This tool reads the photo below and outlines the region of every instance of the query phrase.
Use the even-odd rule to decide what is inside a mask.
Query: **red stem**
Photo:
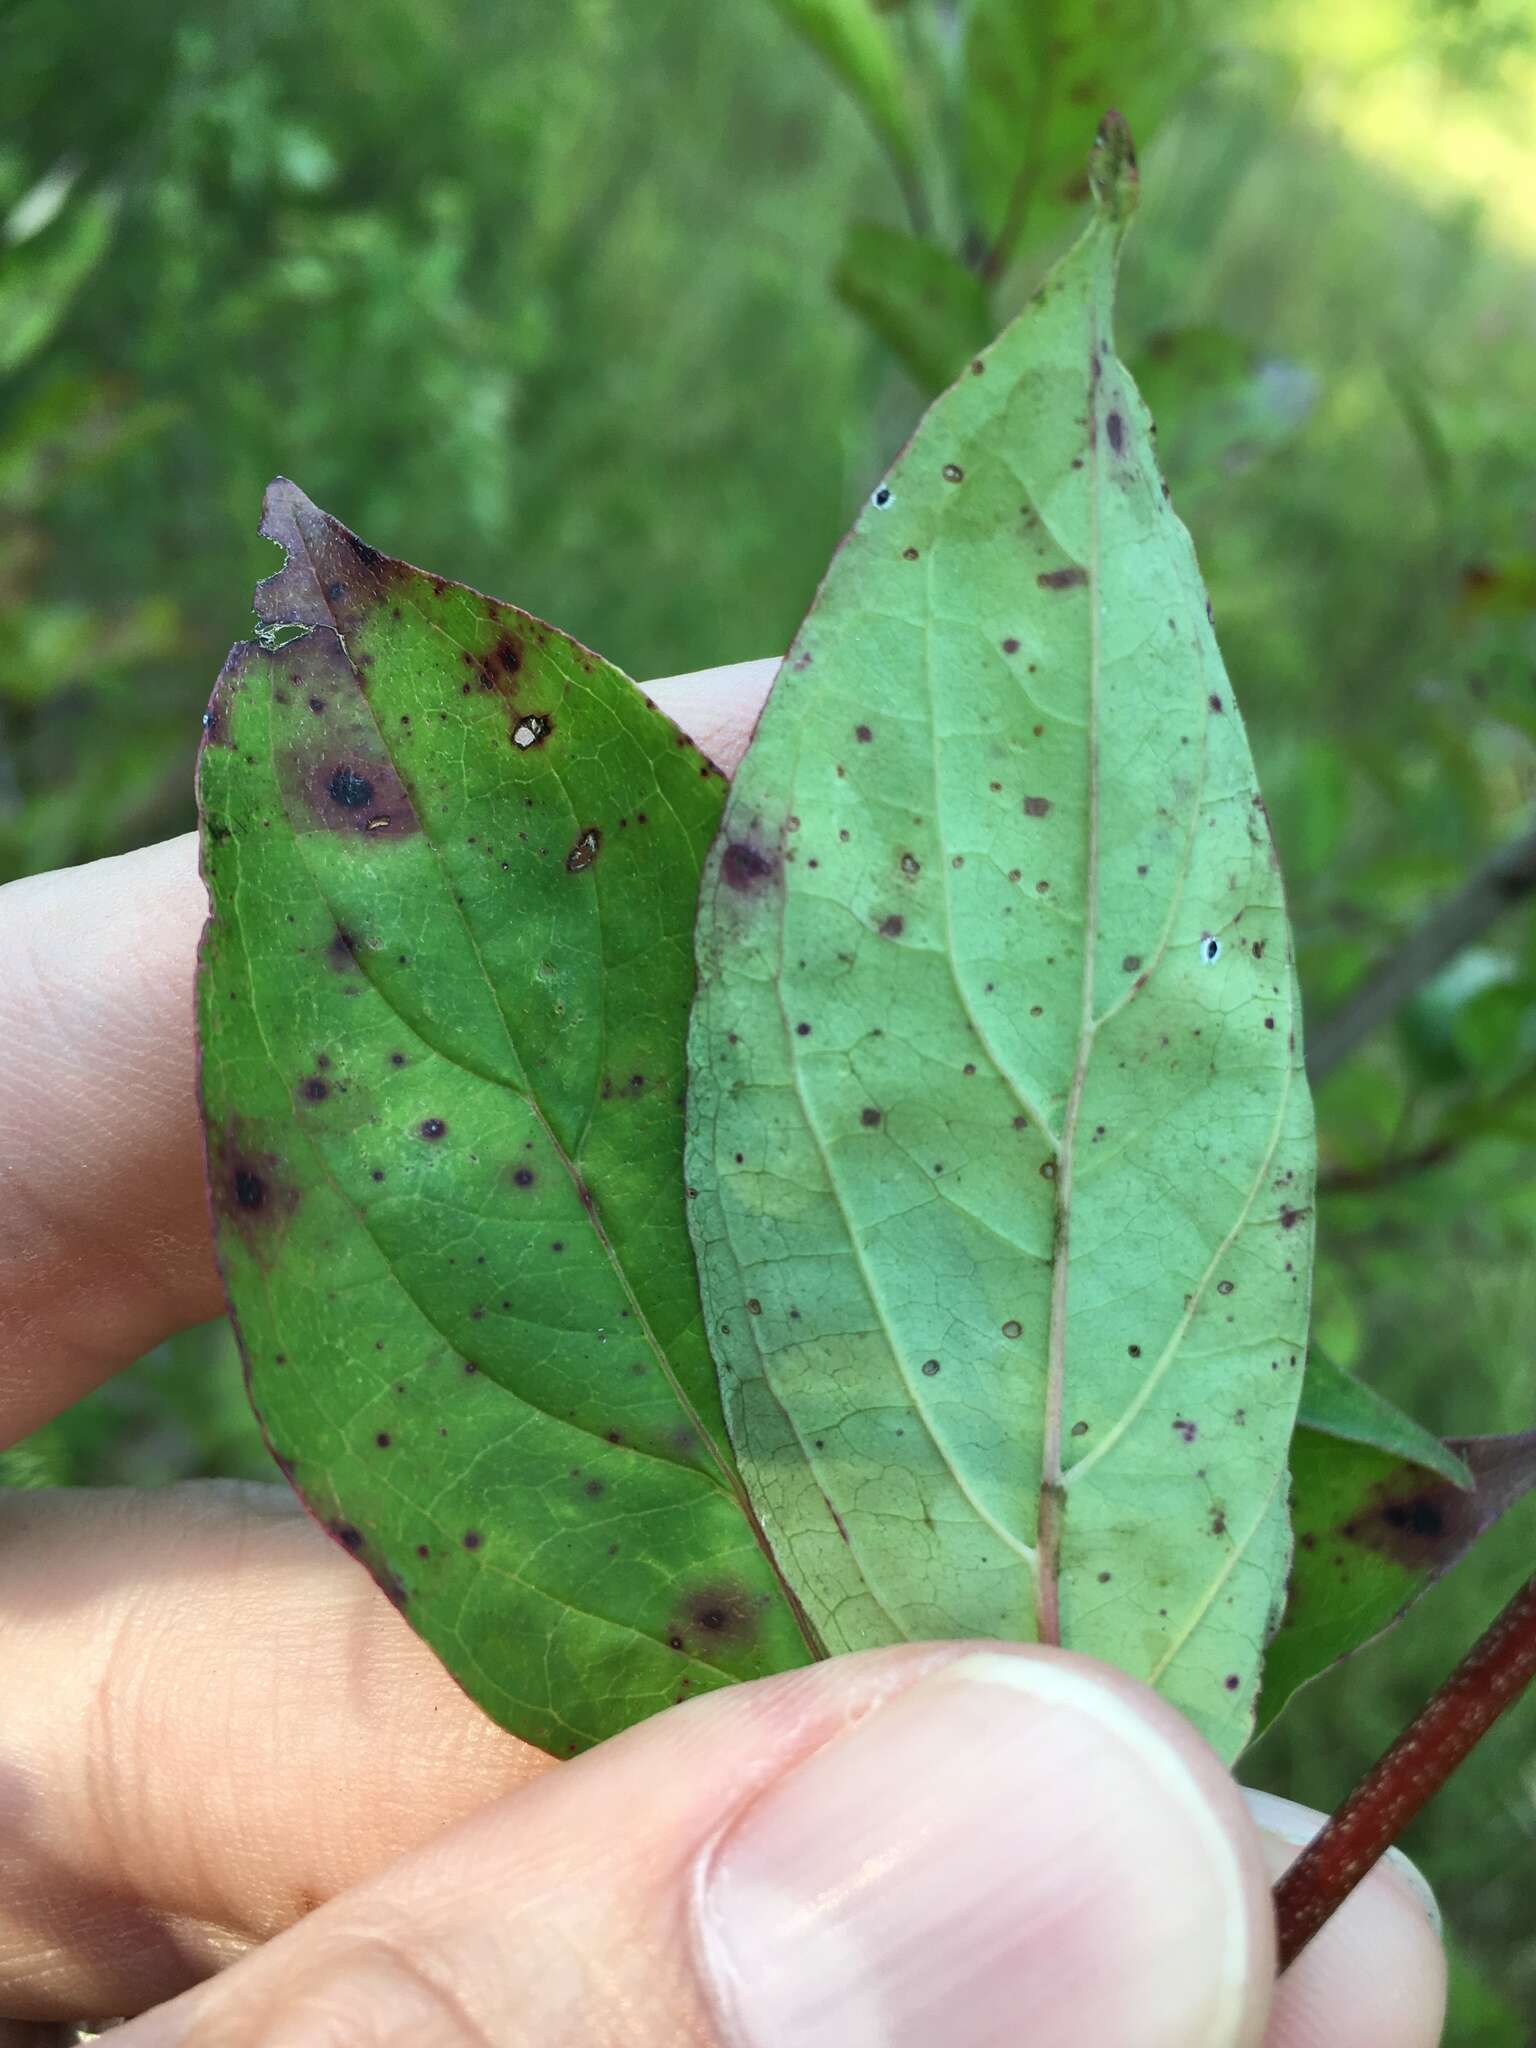
[[[1536,1579],[1534,1575],[1517,1593],[1439,1689],[1275,1885],[1274,1898],[1278,1927],[1278,1968],[1284,1971],[1502,1714],[1536,1676]]]

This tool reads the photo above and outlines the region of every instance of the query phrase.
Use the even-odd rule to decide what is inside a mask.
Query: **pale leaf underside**
[[[1157,1685],[1230,1756],[1244,1740],[1287,1564],[1286,1453],[1301,1377],[1309,1285],[1313,1151],[1289,934],[1272,840],[1187,534],[1164,500],[1146,412],[1111,347],[1116,227],[1108,206],[1025,314],[931,411],[844,543],[783,669],[731,795],[701,899],[688,1168],[706,1311],[742,1472],[781,1564],[831,1649],[957,1634],[1057,1640],[1104,1656]]]

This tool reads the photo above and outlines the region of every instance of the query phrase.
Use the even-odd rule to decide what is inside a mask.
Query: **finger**
[[[749,743],[779,665],[777,657],[705,670],[647,685],[647,693],[726,775],[733,774]]]
[[[1385,2041],[1395,2048],[1434,2048],[1440,2042],[1446,2003],[1446,1972],[1438,1909],[1423,1876],[1395,1850],[1349,1898],[1279,1982],[1266,2048],[1376,2048]],[[1324,1815],[1273,1795],[1249,1792],[1245,1797],[1261,1832],[1270,1880],[1276,1879],[1323,1824]]]
[[[124,2031],[123,2048],[216,2041],[220,2048],[496,2044],[502,2048],[560,2048],[622,2040],[628,2048],[933,2048],[1012,2048],[1025,2031],[1033,2048],[1256,2048],[1274,1952],[1258,1844],[1232,1784],[1186,1723],[1138,1687],[1087,1660],[1052,1652],[930,1646],[856,1656],[710,1697],[664,1715],[473,1816],[215,1980]]]
[[[195,1103],[192,983],[205,902],[189,837],[78,869],[23,880],[0,890],[0,1039],[7,1051],[0,1068],[0,1443],[11,1443],[168,1332],[216,1314],[220,1297],[210,1247]]]
[[[215,1315],[223,1304],[211,1254],[196,1107],[192,976],[207,903],[196,870],[196,840],[190,835],[140,852],[11,884],[0,891],[0,1040],[7,1052],[0,1069],[0,1447],[19,1438],[169,1333]],[[751,662],[652,684],[651,693],[724,767],[735,766],[772,677],[774,663]]]
[[[0,2011],[37,2016],[132,2010],[181,1990],[486,1800],[549,1769],[548,1760],[490,1728],[365,1577],[277,1489],[204,1486],[157,1493],[0,1496],[0,1600],[15,1677],[0,1701]],[[1436,2040],[1444,1969],[1423,1909],[1388,1867],[1375,1873],[1281,1983],[1266,2048],[1414,2048]],[[1252,1794],[1275,1874],[1320,1817]]]
[[[492,1726],[361,1571],[307,1519],[284,1487],[199,1485],[148,1493],[0,1494],[0,1617],[7,1675],[0,1689],[0,2013],[35,2019],[133,2011],[183,1989],[485,1801],[549,1769],[549,1760]]]

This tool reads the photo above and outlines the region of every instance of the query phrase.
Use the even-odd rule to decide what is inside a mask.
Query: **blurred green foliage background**
[[[1143,141],[1143,209],[1124,272],[1121,340],[1154,408],[1174,498],[1195,535],[1286,863],[1309,1015],[1317,1021],[1492,848],[1530,828],[1536,749],[1536,18],[1529,0],[888,0],[876,15],[899,59],[893,85],[827,33],[819,0],[370,0],[134,0],[10,0],[0,42],[0,878],[106,855],[190,826],[197,715],[272,551],[253,537],[262,485],[281,470],[374,542],[550,616],[644,678],[783,647],[844,525],[939,377],[1023,298],[1080,210],[1078,168],[1102,106],[1123,104]],[[1513,1429],[1536,1421],[1536,928],[1516,909],[1335,1072],[1323,1090],[1318,1333],[1335,1356],[1446,1434]],[[1408,1842],[1441,1891],[1456,1950],[1452,2048],[1513,2048],[1536,2022],[1536,1698],[1506,1720]],[[1323,1806],[1333,1804],[1529,1568],[1536,1504],[1528,1500],[1402,1628],[1306,1694],[1250,1759],[1253,1779]],[[8,1484],[140,1483],[265,1470],[223,1325],[178,1337],[2,1462]]]

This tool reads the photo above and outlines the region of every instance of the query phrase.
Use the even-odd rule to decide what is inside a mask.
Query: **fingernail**
[[[1249,2038],[1249,1915],[1239,1851],[1184,1759],[1125,1696],[1078,1664],[985,1651],[957,1660],[881,1706],[775,1783],[726,1829],[702,1863],[696,1896],[697,1945],[725,2040],[741,2048],[1013,2048],[1228,2048]]]
[[[1267,1792],[1245,1789],[1243,1794],[1257,1826],[1266,1834],[1298,1850],[1308,1845],[1323,1826],[1327,1816],[1298,1803]],[[1384,1867],[1395,1873],[1423,1911],[1437,1937],[1443,1934],[1442,1914],[1430,1884],[1414,1863],[1399,1849],[1393,1847],[1381,1859]]]

